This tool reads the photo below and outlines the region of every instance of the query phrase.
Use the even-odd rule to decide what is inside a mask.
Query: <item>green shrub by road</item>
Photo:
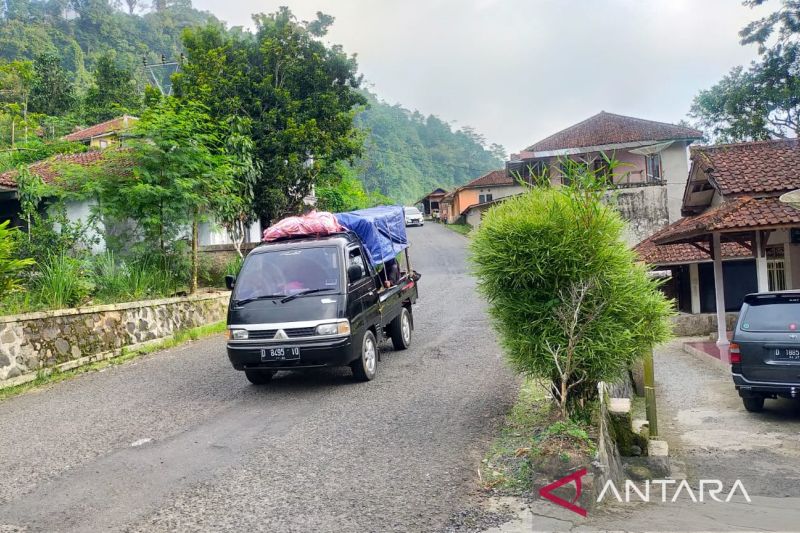
[[[567,160],[563,164],[569,186],[551,188],[548,181],[522,195],[508,199],[487,212],[480,227],[473,235],[472,256],[482,293],[488,298],[490,311],[508,359],[517,370],[528,376],[549,381],[563,417],[574,414],[597,394],[597,381],[617,381],[649,348],[669,338],[671,306],[622,238],[624,223],[617,211],[603,201],[606,181],[587,165]]]

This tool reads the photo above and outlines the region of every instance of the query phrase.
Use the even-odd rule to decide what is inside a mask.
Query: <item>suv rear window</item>
[[[781,332],[796,331],[800,326],[800,297],[796,296],[788,297],[777,296],[773,297],[760,297],[747,300],[748,308],[741,322],[741,329],[748,331],[770,331]]]

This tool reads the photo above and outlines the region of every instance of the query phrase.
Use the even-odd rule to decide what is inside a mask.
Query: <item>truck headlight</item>
[[[249,333],[247,330],[239,329],[231,329],[230,332],[230,338],[233,340],[247,340],[249,337]]]
[[[341,335],[350,333],[350,325],[348,321],[333,323],[317,325],[316,332],[317,335]]]

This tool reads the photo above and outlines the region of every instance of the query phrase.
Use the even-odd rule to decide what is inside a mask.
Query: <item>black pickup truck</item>
[[[356,379],[367,382],[376,376],[380,342],[385,337],[390,337],[395,349],[402,350],[410,346],[413,327],[412,307],[418,298],[417,282],[420,276],[411,269],[407,248],[393,267],[393,279],[389,281],[388,269],[381,266],[380,271],[370,263],[364,245],[355,233],[347,231],[321,237],[301,237],[260,245],[248,255],[237,278],[230,275],[225,281],[232,291],[227,320],[228,328],[227,352],[234,369],[243,371],[250,382],[261,385],[269,382],[277,371],[349,365]]]

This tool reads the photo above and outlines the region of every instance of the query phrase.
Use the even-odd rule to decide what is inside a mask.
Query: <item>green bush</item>
[[[158,254],[146,255],[120,260],[116,258],[112,252],[107,252],[93,258],[93,279],[95,291],[95,297],[101,302],[112,302],[129,301],[170,296],[174,295],[181,284],[175,266],[169,257],[165,257]]]
[[[536,187],[523,195],[509,199],[488,211],[473,238],[472,254],[480,289],[489,301],[491,314],[508,359],[519,372],[550,382],[563,416],[573,413],[578,406],[596,395],[598,381],[613,381],[622,377],[632,363],[657,344],[669,338],[671,306],[622,238],[624,223],[617,212],[603,201],[602,179],[585,165],[568,162],[564,165],[571,185],[558,188]]]
[[[51,256],[40,265],[39,273],[34,282],[38,301],[48,308],[57,309],[77,306],[87,298],[91,290],[90,284],[82,261],[64,254],[59,254]]]
[[[9,228],[10,221],[0,222],[0,297],[4,297],[20,287],[19,282],[20,276],[23,271],[34,263],[33,259],[25,258],[21,258],[17,255],[20,238],[20,232],[15,228]]]
[[[229,275],[238,276],[244,261],[245,260],[237,255],[226,263],[225,267],[224,276]]]

